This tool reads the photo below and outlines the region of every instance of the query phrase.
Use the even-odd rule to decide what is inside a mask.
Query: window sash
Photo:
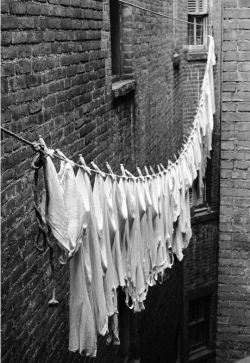
[[[207,45],[207,34],[208,34],[207,30],[208,20],[208,16],[206,15],[190,15],[189,13],[188,18],[189,23],[188,26],[188,42],[189,46],[197,47],[202,48]],[[194,24],[189,24],[192,23]]]
[[[121,73],[121,46],[120,41],[121,43],[120,15],[120,4],[118,0],[110,0],[110,15],[111,45],[111,49],[112,71],[112,75],[118,77],[120,77]]]
[[[192,300],[188,303],[190,304],[189,309],[189,320],[188,324],[189,336],[189,352],[191,353],[198,348],[207,347],[208,342],[209,338],[209,325],[210,307],[211,301],[210,296],[205,296],[196,300]]]

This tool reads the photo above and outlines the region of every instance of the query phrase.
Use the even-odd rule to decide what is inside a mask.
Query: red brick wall
[[[222,45],[223,57],[222,69],[223,73],[222,94],[222,117],[221,122],[222,126],[221,139],[221,191],[220,224],[219,276],[217,346],[218,362],[234,362],[250,353],[250,324],[249,295],[250,273],[249,262],[250,258],[249,249],[250,236],[249,221],[250,195],[249,191],[250,165],[249,138],[250,134],[249,121],[249,68],[249,51],[250,47],[249,36],[250,27],[249,23],[250,5],[248,1],[238,0],[222,1],[223,13],[223,41]]]

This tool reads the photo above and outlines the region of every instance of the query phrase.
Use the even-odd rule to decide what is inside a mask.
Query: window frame
[[[194,217],[195,215],[200,213],[211,212],[212,204],[212,195],[211,197],[212,191],[212,160],[211,158],[207,158],[207,164],[206,168],[205,177],[203,178],[204,188],[203,193],[198,200],[201,203],[197,204],[192,204],[193,199],[192,198],[192,186],[189,190],[189,200],[191,211],[191,217]],[[195,183],[199,183],[199,175],[197,175],[197,177],[194,182]]]
[[[187,36],[188,40],[188,49],[191,51],[202,51],[207,49],[208,24],[209,13],[208,0],[193,0],[196,2],[195,11],[191,11],[189,8],[189,3],[188,6],[188,10],[187,14],[188,22]],[[203,28],[202,32],[203,34],[202,39],[203,37],[203,43],[201,44],[196,44],[197,34],[197,30],[200,25],[196,23],[198,18],[202,18],[203,24]],[[193,28],[193,32],[194,44],[190,44],[190,32]],[[200,10],[199,9],[200,1],[203,1],[202,11]],[[192,23],[192,17],[193,19],[193,25],[189,24]]]
[[[183,292],[183,318],[181,346],[180,362],[183,363],[189,362],[190,363],[200,363],[207,360],[215,358],[216,352],[216,341],[215,337],[216,323],[216,316],[215,307],[217,303],[217,282],[213,281],[209,282],[209,283],[189,289]],[[189,314],[190,316],[189,306],[191,301],[200,299],[205,297],[209,297],[209,313],[207,317],[207,323],[208,325],[206,345],[197,349],[189,350]]]
[[[122,75],[122,61],[121,36],[122,32],[121,25],[121,8],[119,0],[109,0],[110,18],[110,33],[111,55],[111,66],[112,80],[113,82],[121,79]]]
[[[188,346],[189,356],[191,356],[196,353],[200,351],[203,351],[209,348],[209,344],[210,324],[210,317],[211,303],[212,297],[210,294],[197,298],[191,299],[189,300],[189,304],[188,317],[189,315],[188,324]],[[196,343],[196,345],[192,346],[190,346],[190,329],[192,328],[201,326],[201,323],[204,327],[203,335],[205,340],[200,343]],[[202,316],[197,318],[190,321],[190,308],[192,303],[194,303],[195,302],[202,302],[203,305],[201,311],[202,309],[203,313]]]

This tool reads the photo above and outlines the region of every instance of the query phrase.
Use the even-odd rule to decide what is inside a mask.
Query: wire
[[[126,176],[108,173],[88,167],[87,168],[87,169],[94,173],[99,174],[104,174],[107,176],[126,179],[136,179],[139,177],[131,176]],[[3,132],[13,137],[26,144],[30,146],[34,149],[34,143],[27,140],[8,130],[1,126],[0,128],[2,132]],[[67,160],[54,152],[52,156],[62,161],[63,161]],[[74,166],[81,167],[79,168],[84,168],[84,165],[73,162]],[[152,177],[150,176],[144,176],[147,177]]]
[[[154,177],[163,173],[164,171],[150,175],[140,176],[139,177],[126,175],[120,175],[112,173],[108,173],[101,171],[103,170],[94,169],[89,167],[85,168],[85,166],[81,164],[76,163],[72,161],[74,166],[76,166],[82,168],[86,170],[87,169],[92,172],[96,174],[105,174],[105,176],[109,176],[122,179],[142,180],[144,178],[150,178]],[[4,132],[30,146],[36,151],[35,148],[35,143],[27,140],[8,130],[3,127],[0,127],[1,131]],[[54,157],[62,161],[66,161],[68,159],[56,154],[56,149],[53,153],[53,157]],[[167,169],[164,170],[167,171]]]
[[[8,130],[3,127],[1,127],[1,131],[5,132],[5,133],[10,135],[26,144],[32,147],[33,149],[34,145],[32,142],[31,142],[23,138]]]
[[[194,25],[194,23],[177,18],[172,17],[149,9],[142,7],[138,5],[133,4],[124,0],[118,0],[119,2],[127,5],[153,14],[156,15],[169,19],[184,23]],[[196,26],[202,26],[203,28],[203,24],[196,24]],[[208,25],[207,25],[208,28],[212,27]]]

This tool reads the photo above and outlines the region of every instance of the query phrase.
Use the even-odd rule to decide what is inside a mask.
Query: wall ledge
[[[136,84],[135,80],[131,79],[127,79],[129,80],[120,80],[112,83],[112,95],[113,99],[126,95],[129,93],[133,92],[135,89]]]
[[[189,50],[188,52],[187,50],[186,57],[187,61],[207,61],[207,57],[208,55],[206,51],[199,51]]]

